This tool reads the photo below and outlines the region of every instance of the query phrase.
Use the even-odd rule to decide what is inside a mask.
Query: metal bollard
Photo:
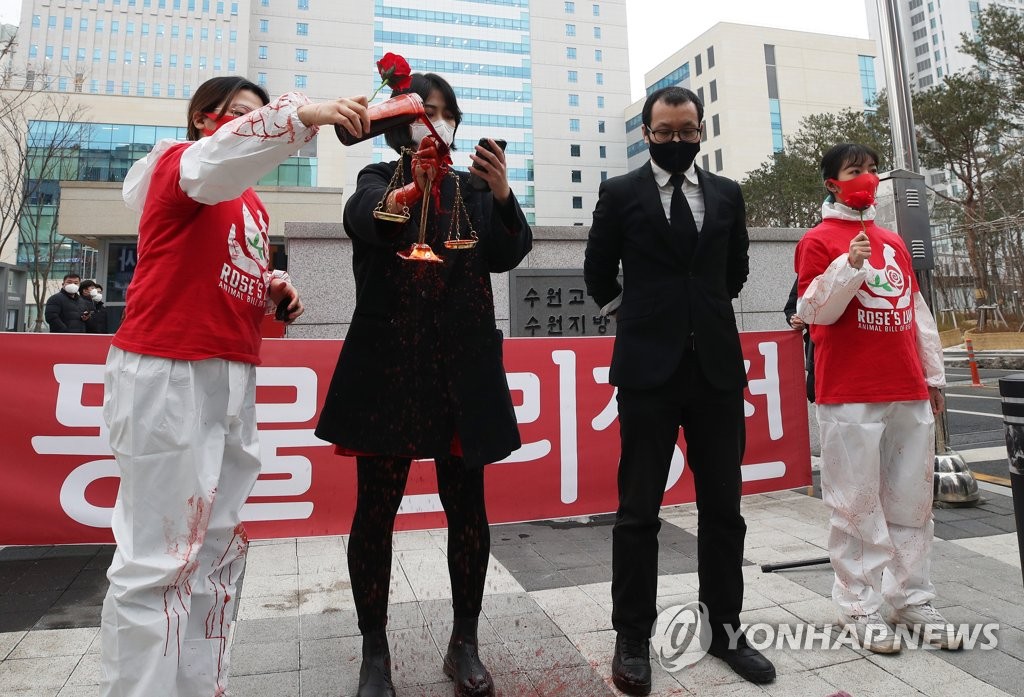
[[[1018,547],[1024,569],[1024,372],[999,378],[999,384],[1005,430],[1005,436],[1017,533]]]

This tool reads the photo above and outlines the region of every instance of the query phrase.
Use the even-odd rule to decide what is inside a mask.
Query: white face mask
[[[439,119],[432,124],[438,135],[446,145],[450,148],[454,140],[455,129],[442,119]],[[412,139],[418,146],[425,136],[432,135],[426,125],[420,121],[416,121],[410,125],[410,132]]]
[[[103,298],[103,297],[102,293],[97,292],[92,295],[93,302],[101,302]]]
[[[79,288],[78,284],[71,283],[64,286],[64,290],[69,294],[73,295],[78,293]]]

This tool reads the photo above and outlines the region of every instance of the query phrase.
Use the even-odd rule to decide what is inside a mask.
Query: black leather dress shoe
[[[745,637],[741,635],[737,638],[735,647],[730,647],[727,641],[712,641],[708,653],[725,661],[733,671],[746,680],[754,683],[763,684],[773,682],[776,676],[776,671],[774,665],[758,651],[748,645]]]
[[[645,639],[641,640],[631,639],[617,633],[615,651],[612,663],[613,682],[619,690],[629,695],[643,696],[651,693],[652,685],[649,640]]]

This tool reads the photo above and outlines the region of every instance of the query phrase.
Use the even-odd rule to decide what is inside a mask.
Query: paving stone
[[[262,644],[291,642],[299,640],[299,616],[289,618],[281,618],[240,620],[234,624],[233,633],[233,645],[239,645],[253,643]]]
[[[229,679],[227,693],[228,697],[300,697],[300,673],[296,671],[272,673],[260,675],[242,675],[234,676]]]
[[[44,630],[27,632],[23,638],[9,655],[9,660],[72,656],[79,657],[85,654],[98,632],[94,627],[90,629]]]
[[[964,530],[972,536],[979,536],[998,535],[1007,532],[1001,528],[997,528],[981,520],[963,520],[949,523],[948,526],[958,530]]]
[[[260,643],[246,643],[238,645],[232,647],[231,662],[231,675],[254,675],[284,672],[297,672],[299,668],[299,642],[296,640],[288,642]]]
[[[97,693],[97,685],[66,685],[58,692],[56,697],[94,697]],[[20,693],[13,693],[19,697],[23,697],[32,693]],[[52,697],[52,692],[47,692],[46,697]]]
[[[656,664],[653,697],[792,695],[823,696],[843,686],[856,697],[879,695],[906,697],[1003,697],[1018,693],[1024,661],[1024,609],[1010,498],[994,495],[973,509],[936,509],[936,526],[958,541],[936,540],[932,557],[938,604],[951,622],[999,622],[999,649],[954,652],[907,650],[894,658],[846,648],[840,651],[765,648],[780,670],[777,682],[764,688],[746,683],[717,659],[707,657],[681,672],[669,674]],[[610,627],[611,515],[588,519],[496,526],[492,530],[492,557],[480,626],[481,656],[494,675],[498,697],[594,696],[618,694],[608,684],[615,633]],[[236,697],[355,696],[362,648],[348,576],[344,537],[259,542],[253,545],[234,638],[230,694]],[[0,549],[0,614],[0,691],[6,697],[94,697],[99,665],[96,631],[112,546]],[[447,585],[444,530],[397,534],[388,630],[397,682],[404,697],[451,697],[453,687],[440,668],[451,630],[452,604]],[[821,501],[792,491],[743,498],[749,529],[748,556],[758,562],[818,556],[827,514]],[[747,564],[744,622],[789,623],[830,621],[832,573],[827,565],[766,574]],[[659,606],[689,602],[697,597],[695,506],[666,507],[660,542]],[[46,648],[46,634],[28,627],[44,627],[55,637],[85,621],[91,634],[76,644]],[[53,572],[49,591],[25,588],[21,580],[36,581],[46,568]],[[78,652],[68,656],[15,658],[18,643],[24,652]],[[295,593],[279,593],[278,587],[294,587]]]
[[[539,697],[532,681],[527,673],[523,672],[508,673],[499,675],[492,672],[495,689],[495,697]],[[445,693],[444,697],[449,697],[449,693]]]
[[[540,612],[541,608],[531,596],[525,593],[515,593],[513,594],[502,594],[484,597],[482,605],[483,614],[492,619],[497,617],[512,616],[523,614]]]
[[[544,590],[555,588],[562,588],[571,587],[574,585],[571,579],[564,573],[560,571],[554,571],[550,572],[521,572],[516,574],[516,578],[526,592]]]
[[[610,566],[604,565],[588,566],[561,570],[561,574],[570,582],[570,587],[610,581],[612,576],[612,570]]]
[[[8,659],[0,663],[0,683],[5,691],[30,690],[40,690],[52,687],[54,693],[65,684],[81,659],[81,655],[70,655],[66,656],[53,656],[42,658]]]
[[[937,521],[934,526],[934,537],[944,540],[956,540],[974,537],[973,534],[960,528],[955,527],[950,523],[939,522]]]
[[[0,562],[28,560],[36,560],[44,558],[53,550],[53,546],[9,546],[0,549]]]
[[[63,599],[56,604],[49,608],[32,627],[33,630],[50,629],[67,629],[97,627],[100,625],[102,604],[64,604]]]
[[[101,665],[101,659],[99,654],[92,654],[86,653],[81,659],[70,676],[66,684],[70,686],[92,686],[94,693],[102,678]]]
[[[585,665],[589,665],[586,660],[571,642],[564,636],[555,636],[550,637],[508,642],[507,648],[518,663],[527,672],[535,671],[540,672]]]
[[[362,653],[362,636],[349,636],[320,639],[302,640],[300,644],[300,670],[304,672],[309,669],[318,668],[323,666],[346,665],[355,662],[357,672]]]
[[[36,589],[30,586],[19,586],[16,592],[6,594],[0,598],[0,614],[27,612],[35,611],[37,618],[42,616],[58,599],[62,595],[64,588],[53,590]]]
[[[359,632],[357,615],[354,606],[351,607],[311,614],[302,614],[298,615],[300,638],[304,641],[312,639],[358,636]]]
[[[570,668],[546,670],[534,677],[535,689],[539,697],[599,697],[616,695],[590,667],[570,667]]]
[[[561,636],[561,631],[553,621],[543,612],[538,612],[513,616],[490,617],[490,623],[494,630],[503,641],[507,642],[556,636]]]

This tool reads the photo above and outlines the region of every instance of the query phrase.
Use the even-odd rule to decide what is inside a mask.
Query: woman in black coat
[[[503,459],[521,445],[502,360],[502,333],[496,328],[490,274],[514,269],[532,248],[532,232],[508,184],[503,152],[491,141],[492,151],[478,146],[473,156],[474,170],[491,188],[482,192],[471,187],[466,173],[447,170],[435,141],[419,123],[390,130],[385,139],[402,156],[398,161],[369,165],[359,175],[356,188],[344,210],[344,228],[353,241],[353,264],[357,291],[356,306],[316,431],[318,437],[336,444],[341,454],[356,456],[358,484],[356,509],[348,547],[348,563],[364,648],[358,697],[393,696],[386,628],[393,528],[412,459],[435,459],[440,498],[449,522],[448,558],[453,594],[454,626],[444,665],[458,696],[493,695],[493,681],[477,654],[477,631],[490,545],[484,498],[483,465]],[[462,116],[452,87],[437,74],[414,75],[409,90],[420,94],[435,133],[450,144]],[[418,239],[421,205],[429,205],[425,240],[444,263],[406,261],[397,255]],[[444,242],[453,232],[453,217],[463,240],[475,232],[480,241],[471,249],[447,249]],[[410,218],[404,222],[381,221],[372,214],[382,201],[385,212],[398,213],[407,205]],[[439,197],[428,193],[427,174],[440,179]],[[394,177],[400,166],[402,187]]]

